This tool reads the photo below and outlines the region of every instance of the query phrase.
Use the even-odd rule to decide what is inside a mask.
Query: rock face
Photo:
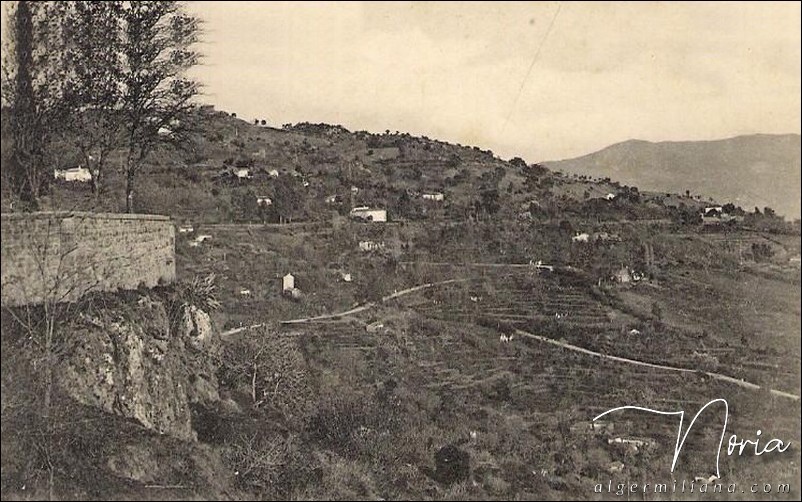
[[[132,301],[127,300],[111,308],[83,314],[77,328],[69,330],[65,354],[59,369],[59,383],[70,396],[80,403],[135,420],[148,429],[186,440],[197,439],[191,426],[190,403],[215,402],[219,399],[215,374],[214,355],[219,349],[219,342],[208,314],[195,306],[187,305],[179,308],[172,323],[163,302],[144,295]]]
[[[211,319],[209,314],[193,305],[189,305],[182,308],[182,322],[179,329],[179,334],[189,340],[192,347],[201,351],[209,348],[213,342],[213,333]]]

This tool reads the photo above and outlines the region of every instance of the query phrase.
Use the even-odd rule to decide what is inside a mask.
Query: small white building
[[[536,262],[532,262],[534,261],[530,260],[530,265],[532,265],[538,270],[543,270],[547,271],[552,272],[554,271],[554,267],[553,265],[543,264],[541,259]]]
[[[257,196],[256,201],[257,199],[257,205],[261,207],[265,207],[270,206],[274,203],[273,202],[271,198],[266,196]]]
[[[197,235],[192,241],[189,242],[189,246],[192,247],[196,247],[200,246],[200,244],[208,240],[212,239],[212,236],[207,234]]]
[[[572,237],[572,241],[575,242],[587,243],[589,241],[590,235],[587,233],[577,233]]]
[[[425,200],[438,201],[443,201],[444,199],[444,194],[439,192],[436,192],[432,193],[426,193],[422,194],[422,198]]]
[[[376,251],[379,250],[384,249],[385,245],[383,242],[367,241],[359,241],[359,249],[364,252]]]
[[[273,169],[268,172],[268,173],[270,177],[277,178],[279,177],[279,172],[277,169]]]
[[[379,222],[387,222],[387,212],[383,209],[375,209],[364,206],[352,208],[350,215],[352,219],[360,219],[364,221]]]
[[[604,198],[609,201],[610,201],[615,199],[617,195],[614,193],[607,193]]]
[[[234,172],[234,174],[237,178],[242,179],[248,179],[252,178],[252,176],[250,170],[246,168],[237,168]]]
[[[622,267],[616,271],[613,278],[616,282],[624,284],[629,283],[633,281],[631,270],[627,267]]]
[[[58,169],[54,170],[54,179],[62,179],[66,181],[70,181],[87,182],[91,180],[91,173],[88,168],[80,166],[66,169]]]
[[[190,233],[194,232],[194,228],[192,225],[186,224],[187,225],[182,225],[178,227],[179,234],[180,233]]]
[[[282,279],[282,290],[285,292],[291,291],[295,289],[294,276],[288,273]]]
[[[384,326],[383,322],[379,321],[374,322],[366,325],[366,331],[369,333],[375,333],[381,331],[379,330],[383,330]]]

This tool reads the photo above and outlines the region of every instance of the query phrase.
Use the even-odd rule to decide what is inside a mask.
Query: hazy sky
[[[321,3],[197,2],[190,7],[206,21],[206,66],[197,72],[206,85],[207,101],[247,118],[265,118],[273,124],[302,121],[338,123],[352,129],[404,131],[491,149],[502,156],[522,155],[529,162],[580,155],[629,138],[653,140],[712,139],[753,132],[800,133],[800,3],[569,3],[548,2],[528,3]]]
[[[205,20],[205,65],[195,73],[206,84],[204,100],[244,118],[264,118],[273,124],[302,121],[339,123],[353,130],[400,131],[489,148],[504,157],[520,155],[530,162],[581,155],[619,141],[634,138],[653,140],[713,139],[754,132],[800,133],[800,3],[624,3],[522,2],[366,3],[192,2],[189,8]]]

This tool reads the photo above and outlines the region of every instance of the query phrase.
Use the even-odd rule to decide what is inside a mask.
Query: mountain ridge
[[[760,133],[742,135],[716,140],[651,141],[636,139],[626,140],[585,155],[569,159],[542,162],[549,168],[576,174],[613,177],[623,183],[633,184],[647,190],[700,193],[721,200],[727,200],[746,208],[767,206],[790,218],[800,218],[800,134],[772,134]]]

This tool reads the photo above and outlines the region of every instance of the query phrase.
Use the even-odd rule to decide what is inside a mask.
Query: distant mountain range
[[[779,214],[791,219],[800,218],[800,134],[777,135],[757,134],[712,141],[651,142],[639,140],[631,140],[615,144],[594,153],[571,159],[543,162],[548,168],[569,173],[605,177],[646,190],[699,194],[723,203],[731,202],[746,209],[770,207]]]

